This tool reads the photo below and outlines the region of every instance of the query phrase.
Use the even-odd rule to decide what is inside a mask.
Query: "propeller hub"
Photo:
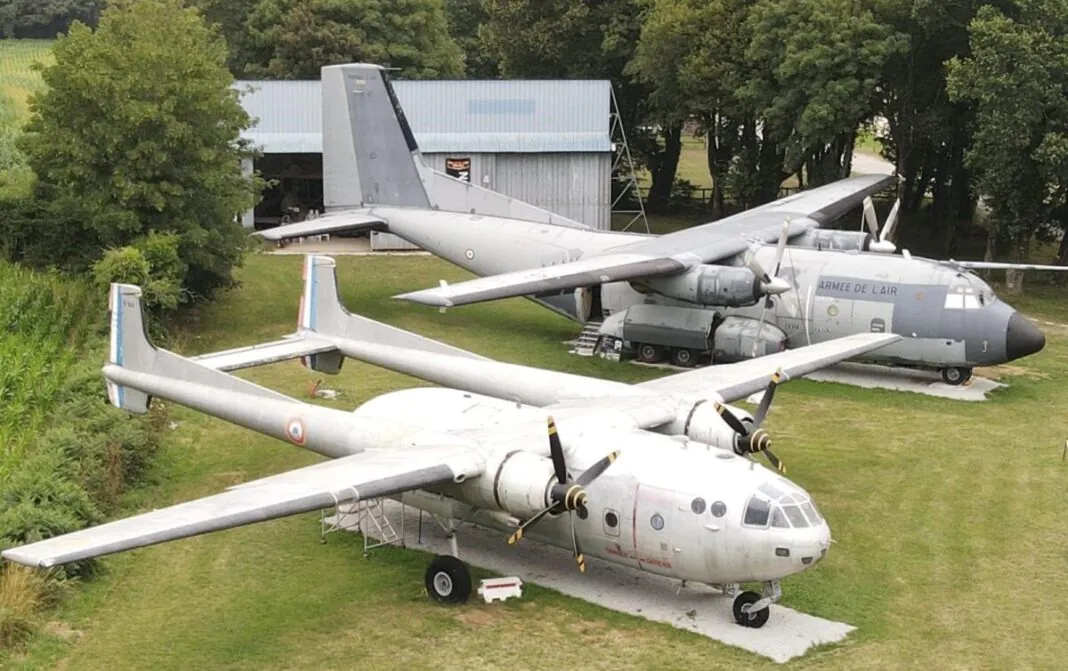
[[[793,288],[791,284],[786,280],[780,277],[770,277],[768,282],[761,282],[761,289],[766,293],[776,295],[784,293]]]
[[[874,240],[869,245],[869,250],[873,252],[889,254],[892,254],[896,252],[897,248],[895,244],[886,240]]]

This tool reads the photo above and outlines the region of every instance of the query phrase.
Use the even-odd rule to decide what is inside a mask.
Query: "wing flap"
[[[877,349],[901,340],[901,336],[895,334],[861,333],[740,362],[719,366],[711,366],[681,373],[639,384],[639,388],[651,391],[679,394],[719,394],[726,403],[746,397],[765,388],[776,371],[781,369],[788,379],[798,377]]]
[[[52,566],[329,507],[336,504],[389,495],[477,475],[483,470],[483,460],[472,447],[459,445],[435,445],[364,452],[250,482],[221,493],[4,551],[4,559],[31,566],[48,567]]]
[[[393,297],[436,307],[449,307],[518,296],[550,294],[577,288],[633,279],[677,274],[688,268],[686,264],[673,258],[657,257],[644,254],[607,254],[562,264],[511,272],[399,295]]]
[[[276,341],[211,353],[190,358],[200,365],[217,370],[226,372],[284,361],[311,355],[335,351],[337,346],[327,341],[301,335],[302,336],[290,336]]]
[[[335,234],[343,232],[370,231],[388,231],[387,221],[363,211],[343,211],[335,213],[328,214],[318,218],[301,222],[279,226],[253,233],[267,240],[274,241],[286,240],[299,237],[324,234]]]

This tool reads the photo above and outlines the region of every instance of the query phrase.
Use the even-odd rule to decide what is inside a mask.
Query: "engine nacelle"
[[[668,297],[699,305],[708,305],[730,307],[754,306],[763,294],[759,279],[747,268],[731,266],[699,265],[680,275],[670,277],[645,279],[641,282],[655,292]]]
[[[737,316],[728,316],[716,327],[713,336],[712,358],[714,363],[730,363],[754,358],[786,350],[787,336],[779,327],[766,321],[761,325],[759,319]]]
[[[818,249],[850,251],[868,251],[873,237],[866,232],[814,228],[791,240],[790,244],[794,246]]]
[[[737,434],[717,412],[713,403],[709,401],[699,400],[685,410],[668,429],[669,434],[684,435],[691,440],[729,451],[735,451]],[[738,407],[727,405],[726,407],[745,424],[751,426],[754,421],[750,413]]]
[[[525,451],[517,451],[505,455],[496,465],[488,464],[482,476],[461,484],[463,499],[477,507],[503,510],[518,518],[528,518],[551,504],[550,488],[556,481],[555,473],[551,460]]]

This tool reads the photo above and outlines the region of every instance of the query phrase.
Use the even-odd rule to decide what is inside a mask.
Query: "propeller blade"
[[[772,284],[772,278],[756,259],[756,255],[751,249],[746,260],[746,265],[756,276],[762,284],[767,285]]]
[[[616,450],[594,464],[580,475],[575,482],[580,486],[584,487],[598,477],[618,458],[620,451]]]
[[[897,223],[899,215],[900,199],[897,199],[894,204],[889,214],[879,237],[880,242],[884,242],[888,241]]]
[[[727,424],[732,429],[737,433],[743,436],[748,435],[748,430],[742,422],[722,404],[714,401],[714,408]]]
[[[763,451],[771,465],[780,473],[784,475],[786,474],[786,469],[785,464],[768,449],[766,447]]]
[[[553,505],[548,507],[537,513],[532,517],[522,523],[508,539],[508,544],[513,545],[523,538],[525,529],[533,525],[543,517],[554,509],[558,505],[554,503]]]
[[[760,339],[765,321],[767,312],[771,306],[772,301],[768,296],[764,302],[759,323],[757,332],[753,342],[752,355],[754,358],[758,356],[758,352],[757,350],[760,343]]]
[[[561,441],[560,441],[555,423],[551,415],[548,419],[548,432],[551,456],[556,476],[559,484],[564,484],[567,478],[566,467]]]
[[[586,570],[584,554],[580,550],[577,534],[575,528],[574,513],[570,513],[570,523],[574,552],[574,556],[580,572],[584,573]]]
[[[774,275],[777,278],[780,271],[782,260],[788,237],[790,224],[790,220],[788,217],[784,222],[777,245],[776,254],[776,259]]]
[[[872,198],[869,196],[863,200],[863,214],[864,220],[868,227],[873,239],[878,239],[879,233],[877,217]]]
[[[781,368],[773,374],[754,417],[754,428],[761,427],[766,417],[771,404],[776,389],[782,378]]]

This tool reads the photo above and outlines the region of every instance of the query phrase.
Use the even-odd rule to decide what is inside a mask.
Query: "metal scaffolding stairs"
[[[603,321],[586,321],[583,329],[578,338],[572,353],[582,356],[594,356],[597,352],[598,346],[601,340],[601,336],[599,330]]]
[[[628,220],[621,230],[626,231],[639,222],[643,225],[646,233],[651,233],[634,164],[613,87],[611,90],[610,132],[614,156],[612,170],[613,175],[618,171],[625,183],[624,187],[612,202],[611,214],[627,215]],[[629,195],[634,199],[637,209],[620,209],[621,202]]]
[[[327,510],[321,511],[321,541],[325,542],[327,534],[342,530],[357,531],[363,536],[365,554],[372,549],[386,545],[403,544],[404,512],[402,507],[401,530],[399,534],[385,513],[385,509],[382,498],[374,498],[352,503],[340,503],[334,509],[334,515],[327,516]]]

